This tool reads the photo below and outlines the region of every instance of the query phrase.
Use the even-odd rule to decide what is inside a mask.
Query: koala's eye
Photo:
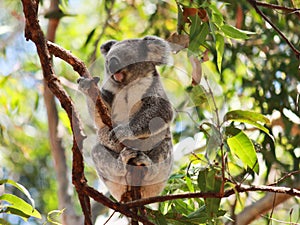
[[[108,67],[109,71],[113,74],[121,69],[121,66],[119,60],[115,57],[114,57],[110,59]]]

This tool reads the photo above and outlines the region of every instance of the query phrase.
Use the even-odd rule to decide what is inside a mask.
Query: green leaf
[[[163,225],[167,224],[167,222],[165,216],[158,211],[152,211],[153,215],[154,213],[155,219],[155,224],[159,225]]]
[[[61,225],[61,222],[59,222],[61,216],[64,212],[65,209],[61,209],[63,210],[54,210],[50,211],[47,215],[47,221],[52,223],[53,224],[57,225]]]
[[[190,43],[188,49],[192,52],[197,52],[200,46],[203,45],[209,32],[209,27],[208,23],[202,23],[199,17],[197,16],[193,16],[192,18],[191,16],[192,24],[190,30]]]
[[[207,97],[203,87],[201,85],[198,85],[194,86],[190,86],[186,89],[189,94],[189,96],[191,99],[193,103],[193,106],[200,106],[204,103],[207,102]]]
[[[227,143],[229,147],[233,154],[234,154],[239,158],[240,158],[246,168],[247,166],[251,169],[256,173],[258,174],[259,172],[259,165],[258,165],[256,152],[254,146],[252,142],[244,132],[236,128],[229,128],[225,131],[229,134],[231,134],[234,136],[227,138]]]
[[[193,209],[190,205],[186,203],[181,199],[176,199],[174,202],[175,207],[176,211],[180,212],[184,214],[188,214],[192,212],[193,210]]]
[[[198,177],[198,185],[201,191],[204,192],[213,192],[217,193],[220,192],[222,181],[220,177],[218,175],[219,171],[213,168],[207,168],[199,172]],[[205,205],[209,220],[210,219],[217,217],[218,217],[218,213],[221,200],[222,199],[216,198],[205,198]]]
[[[222,15],[220,14],[213,13],[212,16],[212,22],[219,28],[224,24],[224,20]]]
[[[35,203],[30,194],[28,190],[22,185],[12,180],[8,179],[2,179],[4,180],[0,180],[0,185],[7,184],[9,184],[13,186],[19,190],[29,199],[31,204],[34,209],[35,207]]]
[[[273,139],[273,138],[270,134],[268,129],[265,127],[263,126],[266,124],[270,124],[270,120],[262,114],[250,111],[236,110],[235,110],[228,112],[224,117],[224,121],[232,121],[243,122],[252,125],[261,130],[267,134]]]
[[[14,195],[10,194],[4,194],[0,196],[0,200],[6,201],[7,202],[11,204],[8,208],[11,209],[15,209],[20,211],[25,214],[29,216],[35,217],[41,219],[41,215],[40,214],[37,210],[33,208],[33,206],[29,204],[22,199]]]
[[[8,214],[16,215],[25,221],[27,221],[30,216],[28,215],[27,215],[20,210],[9,206],[6,206],[5,210],[3,212],[7,213]]]
[[[191,179],[187,176],[185,176],[186,184],[188,188],[189,192],[194,192],[194,187]]]
[[[226,24],[225,24],[220,27],[221,29],[227,37],[235,39],[246,39],[250,38],[247,36],[250,34],[254,34],[253,32],[245,31],[246,30],[241,30],[233,26]]]
[[[214,35],[216,36],[216,43],[217,59],[217,64],[219,72],[221,72],[222,62],[224,50],[224,37],[221,35],[219,34]]]
[[[89,43],[94,35],[96,30],[96,28],[94,28],[94,30],[93,28],[91,32],[90,30],[90,32],[87,36],[87,38],[84,44],[84,47],[86,47]]]
[[[208,161],[213,161],[217,155],[219,149],[222,143],[222,136],[219,130],[214,124],[208,123],[206,122],[205,124],[211,128],[211,133],[208,139],[205,154],[205,156]]]

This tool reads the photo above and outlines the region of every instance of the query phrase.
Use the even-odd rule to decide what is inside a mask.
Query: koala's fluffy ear
[[[143,41],[145,41],[148,52],[147,57],[147,61],[151,61],[155,63],[157,65],[166,64],[170,64],[172,60],[171,59],[170,54],[171,56],[171,52],[169,44],[164,40],[155,36],[147,36],[143,38]]]
[[[113,45],[117,43],[117,41],[113,40],[109,40],[111,41],[108,41],[101,45],[100,50],[102,55],[106,56],[109,51]]]

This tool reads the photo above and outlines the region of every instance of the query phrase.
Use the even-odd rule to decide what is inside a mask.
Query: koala
[[[170,128],[173,116],[172,106],[163,88],[156,66],[169,63],[170,53],[170,48],[166,42],[158,37],[148,36],[141,39],[131,39],[120,41],[108,41],[101,46],[101,52],[105,59],[105,77],[100,89],[101,97],[108,109],[113,125],[112,129],[105,125],[96,114],[92,103],[88,100],[88,108],[94,118],[97,129],[98,140],[91,153],[98,175],[104,182],[113,197],[119,201],[125,201],[136,200],[126,196],[131,187],[139,187],[140,194],[139,198],[145,198],[158,195],[163,189],[172,169],[173,159],[172,153],[173,149]],[[81,78],[78,81],[80,90],[86,94],[92,82],[99,82],[98,78],[91,79]]]

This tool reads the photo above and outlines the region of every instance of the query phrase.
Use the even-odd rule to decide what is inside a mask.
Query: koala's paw
[[[135,165],[140,166],[147,166],[147,167],[152,165],[153,162],[152,161],[149,157],[142,152],[139,152],[136,158],[135,160],[134,158],[134,161]]]
[[[78,80],[77,78],[77,82],[79,85],[79,90],[83,92],[83,93],[87,93],[90,88],[92,83],[98,84],[97,83],[99,82],[100,78],[98,77],[93,77],[92,79],[81,77]]]
[[[129,164],[127,163],[132,159],[137,157],[137,151],[133,150],[129,150],[125,148],[121,151],[120,156],[121,161],[125,164]]]
[[[132,132],[127,127],[123,125],[119,125],[117,126],[110,131],[109,137],[110,141],[117,143],[123,142],[125,140],[130,136]]]

